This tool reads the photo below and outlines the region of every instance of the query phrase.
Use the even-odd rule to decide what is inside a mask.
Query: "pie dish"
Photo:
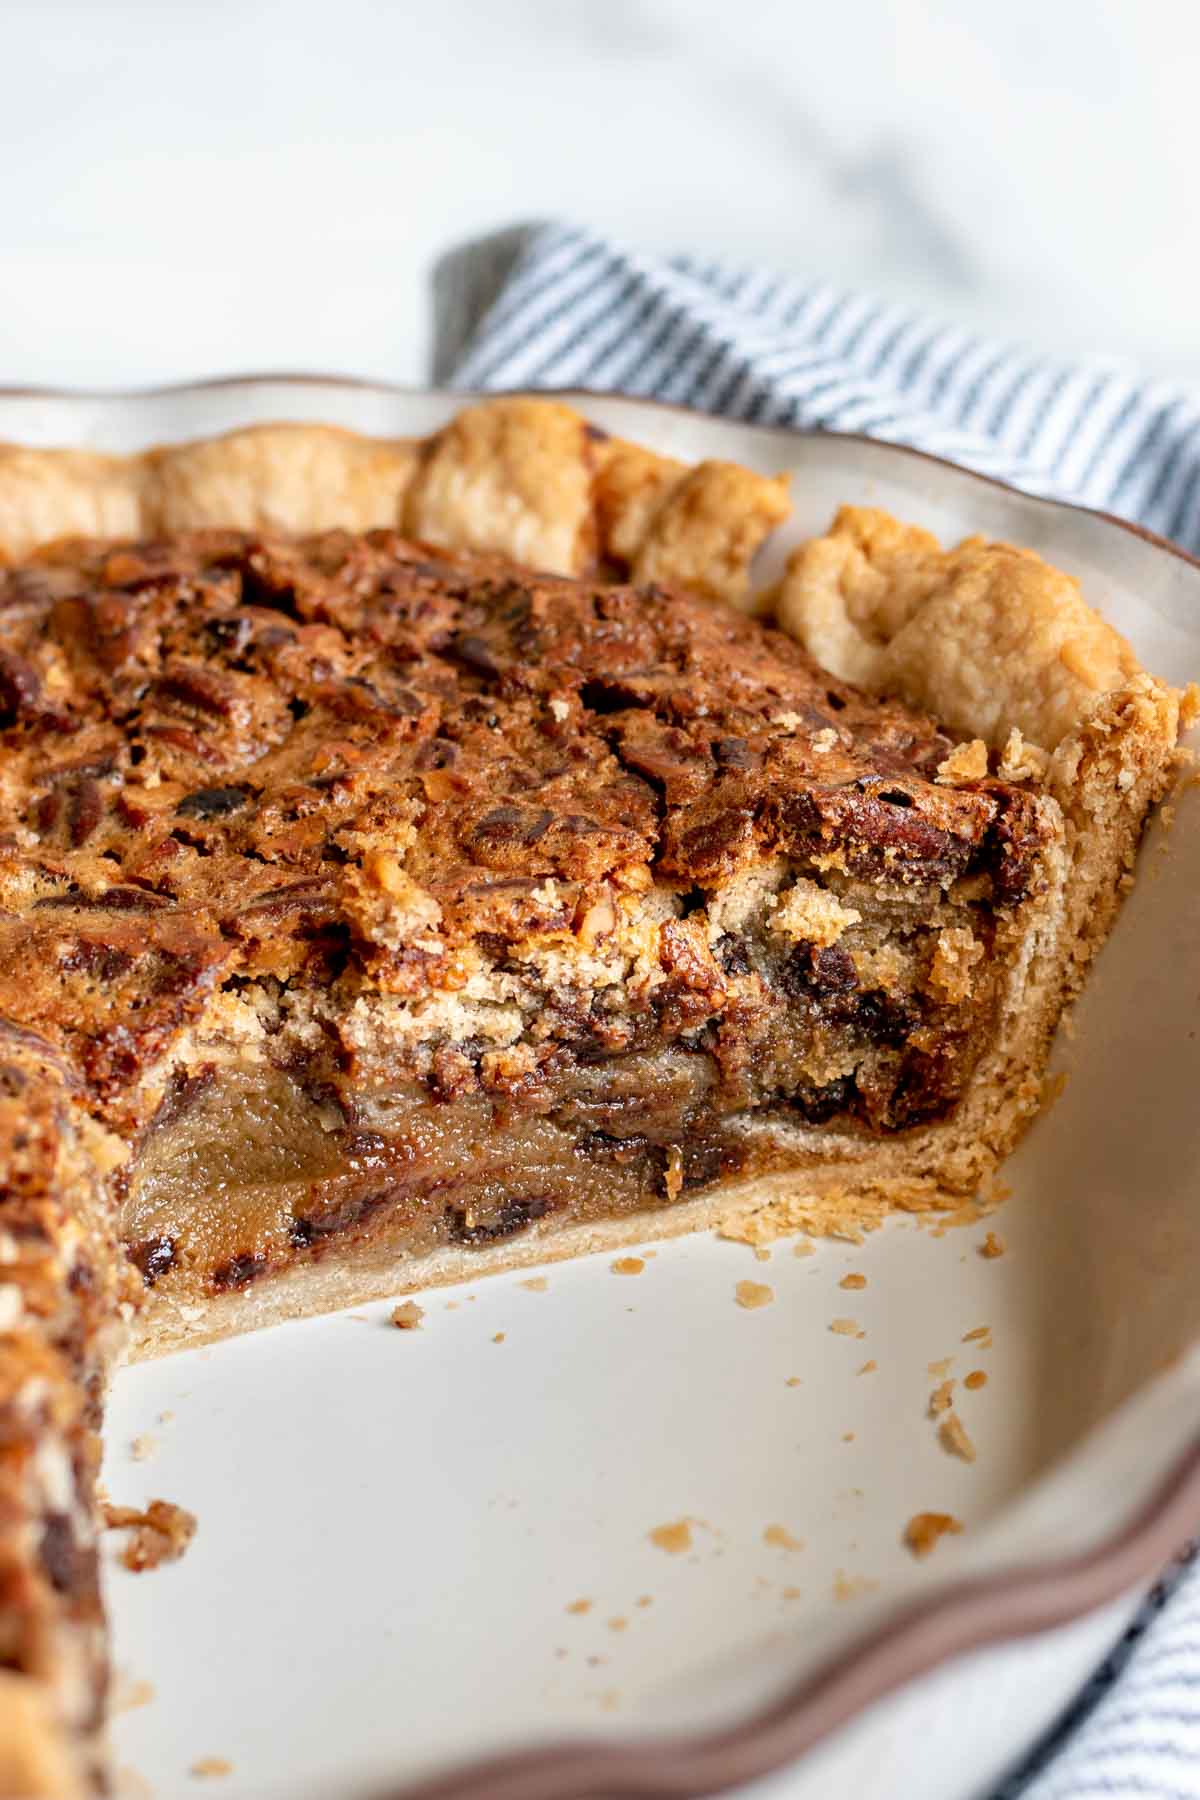
[[[747,1236],[870,1225],[889,1207],[938,1208],[979,1189],[1039,1106],[1049,1034],[1111,923],[1147,811],[1171,776],[1181,697],[1148,674],[1070,582],[1031,553],[971,540],[951,550],[877,512],[847,509],[796,553],[770,593],[755,593],[750,563],[787,508],[782,483],[724,463],[686,467],[595,431],[563,404],[516,399],[472,406],[426,443],[380,443],[317,427],[277,427],[130,458],[13,449],[0,457],[0,542],[13,565],[0,595],[0,698],[7,732],[2,998],[9,1189],[7,1536],[9,1751],[29,1793],[92,1779],[105,1664],[94,1573],[94,1438],[104,1380],[125,1331],[140,1355],[443,1278],[720,1221]]]

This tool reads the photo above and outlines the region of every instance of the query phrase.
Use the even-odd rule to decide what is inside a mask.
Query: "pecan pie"
[[[0,457],[0,980],[0,1790],[58,1794],[99,1782],[106,1660],[95,1572],[95,1445],[105,1374],[120,1353],[148,1354],[427,1283],[753,1214],[819,1230],[954,1201],[985,1181],[1039,1104],[1041,1067],[1058,1013],[1109,927],[1147,810],[1170,776],[1180,704],[1061,576],[1030,552],[973,539],[951,550],[879,513],[849,509],[794,555],[774,593],[752,594],[751,559],[787,511],[786,482],[714,462],[691,468],[605,436],[559,403],[507,399],[472,406],[426,443],[380,443],[319,427],[271,427],[128,459],[7,448]]]

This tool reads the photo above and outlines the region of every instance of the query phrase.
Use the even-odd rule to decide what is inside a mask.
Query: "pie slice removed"
[[[952,550],[880,513],[843,508],[827,535],[800,547],[772,595],[752,593],[752,557],[787,511],[786,483],[718,462],[688,467],[607,437],[556,402],[506,398],[471,407],[426,443],[376,442],[321,427],[274,426],[122,460],[70,452],[0,452],[0,924],[0,1793],[85,1793],[101,1781],[106,1655],[96,1579],[95,1436],[112,1363],[427,1284],[720,1222],[743,1233],[863,1228],[893,1208],[942,1208],[979,1190],[1037,1109],[1054,1023],[1110,927],[1149,807],[1171,778],[1181,704],[1062,576],[1030,552],[972,539]]]

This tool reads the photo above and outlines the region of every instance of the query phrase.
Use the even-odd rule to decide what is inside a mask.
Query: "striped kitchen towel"
[[[754,268],[738,268],[682,254],[656,258],[576,227],[543,225],[512,228],[447,255],[435,270],[433,375],[438,384],[470,389],[584,387],[663,399],[762,424],[853,431],[919,447],[1038,493],[1116,512],[1200,553],[1200,388],[1146,380],[1114,359],[1064,360],[1000,343],[869,295]],[[1005,1784],[994,1800],[1200,1799],[1200,1564],[1182,1565],[1160,1584],[1130,1630],[1057,1727]]]
[[[449,254],[435,270],[434,380],[464,388],[587,387],[667,400],[761,424],[853,431],[916,446],[1032,491],[1120,513],[1200,553],[1200,388],[1142,379],[1114,358],[1074,362],[987,339],[905,307],[831,285],[679,255],[654,258],[580,229],[548,225],[516,228]]]

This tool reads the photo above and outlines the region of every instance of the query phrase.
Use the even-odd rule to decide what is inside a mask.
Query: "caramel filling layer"
[[[488,1091],[479,1044],[467,1040],[442,1048],[425,1079],[415,1074],[411,1044],[390,1044],[385,1033],[349,1066],[317,1078],[284,1038],[277,1063],[201,1063],[179,1077],[142,1142],[122,1205],[121,1234],[146,1281],[223,1292],[336,1243],[384,1232],[398,1256],[417,1256],[443,1243],[487,1244],[546,1221],[583,1222],[666,1204],[729,1177],[796,1161],[794,1126],[836,1124],[839,1131],[874,1137],[904,1130],[952,1107],[985,1043],[995,1008],[987,917],[947,928],[946,917],[970,919],[973,908],[938,906],[918,920],[910,903],[841,925],[833,945],[788,936],[777,928],[784,903],[718,940],[716,955],[735,976],[757,971],[756,1001],[680,1028],[673,999],[641,1018],[639,1048],[605,1056],[590,1036],[555,1047],[536,1080]],[[778,1131],[746,1132],[749,1121]]]

